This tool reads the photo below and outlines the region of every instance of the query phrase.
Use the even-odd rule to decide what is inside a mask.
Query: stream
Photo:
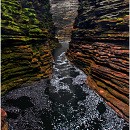
[[[53,72],[51,80],[46,80],[43,82],[39,82],[29,86],[15,89],[7,93],[1,97],[2,107],[7,113],[8,117],[7,116],[7,121],[9,125],[9,130],[68,130],[124,130],[128,130],[128,123],[118,116],[103,100],[103,99],[86,85],[87,76],[81,70],[70,64],[65,55],[65,52],[70,44],[66,41],[61,41],[62,47],[57,48],[53,53],[54,57],[53,66]]]
[[[2,108],[6,111],[8,116],[7,119],[9,130],[128,130],[128,123],[118,116],[113,109],[109,106],[107,104],[96,92],[89,88],[86,84],[87,77],[83,71],[74,66],[70,64],[69,60],[66,58],[65,53],[69,47],[69,43],[71,36],[71,32],[74,20],[77,15],[78,4],[78,0],[50,0],[51,6],[51,10],[54,23],[57,28],[56,32],[57,32],[56,36],[59,40],[62,46],[54,50],[53,54],[54,58],[53,63],[53,69],[52,78],[44,80],[29,86],[17,88],[8,92],[1,97],[1,104]]]

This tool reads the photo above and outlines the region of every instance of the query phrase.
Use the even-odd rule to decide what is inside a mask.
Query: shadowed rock
[[[97,109],[101,115],[102,114],[106,111],[106,108],[104,104],[102,103],[104,102],[102,102],[98,104]]]
[[[123,0],[115,1],[117,0],[111,1],[104,0],[102,1],[96,1],[84,0],[80,2],[80,6],[78,11],[78,15],[75,20],[71,38],[72,39],[69,45],[69,49],[66,53],[68,59],[85,72],[88,76],[87,80],[87,84],[106,100],[112,104],[111,107],[123,118],[128,121],[129,115],[129,57],[129,51],[128,44],[129,34],[128,30],[129,20],[129,8],[128,10],[129,2],[127,1],[121,1]]]
[[[49,0],[40,1],[36,1],[34,0],[29,2],[28,0],[24,0],[24,2],[21,0],[12,1],[6,0],[2,0],[1,2],[2,6],[1,11],[2,14],[1,35],[2,40],[1,41],[2,51],[1,49],[2,54],[1,59],[2,64],[1,69],[2,75],[1,73],[2,81],[2,94],[11,89],[15,87],[38,81],[42,79],[49,78],[52,72],[52,65],[53,59],[51,51],[55,49],[56,47],[60,45],[55,37],[55,29],[50,12]]]
[[[35,106],[31,103],[31,102],[29,97],[23,96],[21,97],[20,97],[17,99],[16,100],[12,99],[7,99],[9,100],[5,101],[13,106],[18,107],[18,108],[23,110],[27,108]]]

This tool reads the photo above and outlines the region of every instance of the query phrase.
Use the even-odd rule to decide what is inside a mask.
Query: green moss
[[[32,82],[38,80],[42,78],[48,77],[48,76],[50,72],[46,69],[48,69],[48,65],[49,63],[49,67],[52,62],[51,52],[50,51],[57,47],[60,44],[55,40],[51,40],[54,39],[54,35],[51,33],[55,33],[53,29],[55,29],[53,24],[51,15],[49,11],[49,1],[40,1],[40,5],[38,8],[38,2],[34,3],[30,1],[27,0],[27,2],[23,4],[16,0],[2,0],[1,3],[1,15],[2,17],[1,24],[2,36],[1,34],[2,50],[1,60],[2,66],[1,65],[2,89],[2,94],[14,87],[24,84],[28,81],[28,82]],[[45,72],[40,75],[42,66],[43,67],[45,68]],[[47,60],[42,59],[43,55],[49,54],[51,55],[47,55]],[[37,61],[34,65],[32,60],[35,56],[37,60]],[[49,47],[50,45],[50,50],[48,49]],[[43,45],[46,44],[46,46]],[[42,9],[41,7],[42,4]],[[41,40],[42,42],[39,41]]]

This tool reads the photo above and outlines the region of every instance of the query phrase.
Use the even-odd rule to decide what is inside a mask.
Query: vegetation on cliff
[[[109,0],[110,1],[104,0],[99,1],[93,0],[94,1],[88,0],[80,0],[80,7],[78,13],[79,14],[74,24],[74,28],[73,32],[72,39],[79,40],[85,39],[88,41],[102,41],[111,42],[115,41],[120,42],[128,42],[129,36],[129,30],[128,26],[129,20],[129,2],[125,0],[113,0],[115,1]],[[80,38],[78,37],[76,37],[76,35],[80,36]]]
[[[55,36],[55,29],[54,24],[52,20],[52,16],[49,11],[50,9],[49,0],[43,0],[45,1],[37,0],[2,0],[1,3],[1,32],[2,30],[1,37],[1,43],[2,47],[1,54],[1,67],[2,85],[1,90],[3,95],[6,91],[14,87],[45,78],[49,77],[52,72],[52,64],[53,58],[51,52],[54,49],[58,46],[59,46],[58,40],[54,38]]]

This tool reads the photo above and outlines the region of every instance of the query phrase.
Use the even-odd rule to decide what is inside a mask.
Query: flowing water
[[[62,41],[63,39],[70,40],[70,34],[72,27],[74,19],[77,14],[78,4],[78,0],[50,0],[51,6],[51,11],[53,14],[53,19],[56,26],[58,28],[56,37],[62,40],[60,40],[62,47],[57,48],[53,53],[54,58],[53,65],[53,70],[52,79],[45,80],[26,87],[17,88],[7,93],[1,97],[1,103],[2,108],[6,111],[8,116],[7,121],[9,125],[9,130],[123,130],[128,130],[128,123],[123,120],[122,118],[118,117],[116,113],[104,102],[102,98],[98,95],[86,85],[87,76],[81,70],[70,64],[65,55],[65,51],[70,47],[68,41]]]
[[[52,79],[37,83],[33,85],[25,87],[18,88],[11,91],[2,97],[2,108],[7,112],[8,116],[7,121],[9,124],[9,130],[67,130],[120,130],[124,129],[124,130],[128,129],[128,123],[123,120],[122,118],[118,117],[116,113],[104,102],[102,98],[98,95],[86,85],[87,76],[80,70],[74,66],[70,64],[65,55],[65,51],[67,50],[68,46],[68,41],[61,41],[62,47],[56,49],[53,53],[54,57],[53,66],[53,70]]]

